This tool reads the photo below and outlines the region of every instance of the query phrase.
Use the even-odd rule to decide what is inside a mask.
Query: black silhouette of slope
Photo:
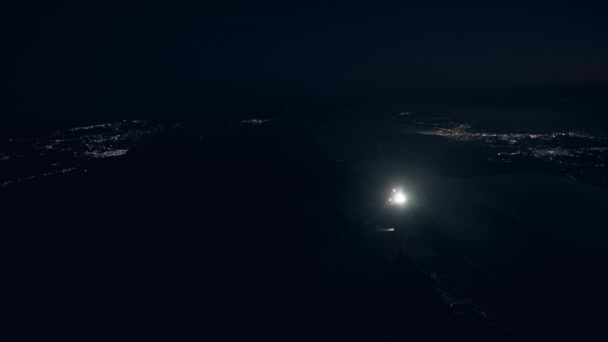
[[[387,263],[372,252],[339,215],[336,204],[340,196],[335,192],[336,168],[315,147],[290,134],[266,129],[226,129],[207,132],[201,143],[198,132],[184,130],[160,136],[120,158],[92,162],[74,173],[8,188],[0,195],[6,212],[14,284],[11,309],[24,332],[76,337],[85,339],[202,338],[213,340],[497,340],[506,338],[489,327],[461,320],[452,314],[433,289],[433,285],[407,258]]]

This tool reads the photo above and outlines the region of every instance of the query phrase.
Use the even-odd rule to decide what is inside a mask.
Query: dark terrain
[[[601,336],[608,279],[603,269],[606,259],[606,190],[568,178],[540,155],[524,152],[509,162],[491,159],[515,147],[498,143],[504,139],[517,139],[523,151],[551,150],[561,135],[539,133],[540,143],[518,133],[477,133],[471,128],[464,131],[441,117],[414,114],[414,119],[311,121],[271,121],[255,119],[203,128],[195,124],[163,125],[136,122],[80,127],[39,140],[11,140],[14,151],[5,159],[6,171],[1,196],[11,277],[15,280],[10,305],[14,317],[31,333],[33,325],[47,334],[85,338],[203,338],[215,340],[512,340],[568,340]],[[405,186],[412,201],[401,211],[385,207],[386,195],[394,185]],[[602,139],[579,134],[571,146],[558,141],[560,148],[580,149],[604,143]]]

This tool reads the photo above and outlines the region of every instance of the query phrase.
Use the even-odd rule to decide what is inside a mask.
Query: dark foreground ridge
[[[372,251],[338,213],[336,185],[339,170],[318,149],[291,135],[271,130],[234,129],[207,132],[201,144],[198,131],[180,131],[162,135],[121,157],[95,161],[78,172],[5,188],[1,195],[10,229],[7,237],[17,286],[12,290],[11,315],[25,325],[21,331],[82,338],[127,339],[160,338],[174,340],[189,338],[213,340],[352,341],[398,340],[491,341],[506,339],[504,334],[487,324],[458,318],[440,298],[429,279],[406,257],[387,262]]]

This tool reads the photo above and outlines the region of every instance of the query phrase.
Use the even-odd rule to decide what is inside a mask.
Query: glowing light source
[[[402,193],[396,193],[394,197],[394,202],[397,204],[402,204],[406,202],[406,196]]]
[[[397,189],[393,189],[392,192],[391,196],[388,200],[390,205],[403,205],[407,202],[407,198],[405,194],[402,190]]]

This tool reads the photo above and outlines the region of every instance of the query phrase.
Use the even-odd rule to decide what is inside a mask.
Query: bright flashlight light
[[[396,193],[394,197],[394,203],[398,204],[402,204],[406,202],[406,196],[402,193]]]
[[[405,194],[400,190],[393,189],[391,196],[388,201],[392,205],[403,205],[407,202],[407,198]]]

